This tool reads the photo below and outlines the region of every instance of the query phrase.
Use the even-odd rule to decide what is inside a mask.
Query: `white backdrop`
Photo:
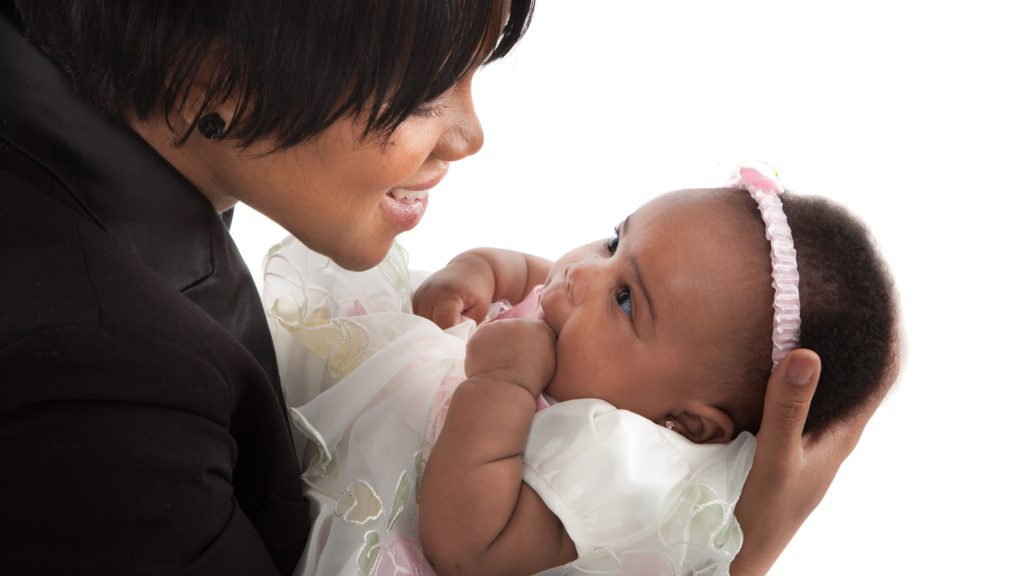
[[[465,247],[490,245],[514,248],[554,258],[575,245],[608,235],[615,224],[645,200],[670,189],[720,184],[737,162],[756,158],[774,163],[790,190],[829,196],[847,205],[870,224],[894,271],[903,303],[904,368],[898,385],[878,413],[822,503],[771,572],[778,575],[947,574],[1024,574],[1017,559],[1024,508],[1019,442],[1013,442],[1024,398],[1022,274],[1024,89],[1020,88],[1024,43],[1013,1],[863,0],[857,2],[540,0],[531,32],[511,56],[478,74],[473,88],[488,142],[478,155],[454,165],[447,179],[433,191],[425,222],[401,238],[417,269],[436,269]],[[284,233],[261,216],[241,206],[233,232],[257,278],[263,252]]]

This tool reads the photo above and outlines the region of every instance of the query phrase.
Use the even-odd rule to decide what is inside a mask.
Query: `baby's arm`
[[[518,252],[491,248],[477,248],[459,254],[446,266],[429,277],[419,288],[413,296],[414,312],[433,321],[443,328],[447,328],[459,322],[464,315],[479,322],[484,319],[492,302],[504,299],[514,304],[522,300],[533,287],[545,281],[552,263],[542,258]]]
[[[423,479],[420,507],[420,527],[423,550],[439,574],[532,574],[576,559],[576,549],[557,518],[522,480],[522,455],[536,407],[535,398],[549,381],[554,371],[554,334],[543,321],[518,319],[494,321],[480,328],[468,343],[466,365],[467,380],[459,386],[453,397],[442,432],[429,457]]]

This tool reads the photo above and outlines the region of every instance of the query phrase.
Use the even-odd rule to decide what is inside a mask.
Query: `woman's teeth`
[[[393,189],[388,193],[397,200],[406,201],[417,200],[425,198],[428,194],[427,190],[419,191],[410,191],[402,189]]]

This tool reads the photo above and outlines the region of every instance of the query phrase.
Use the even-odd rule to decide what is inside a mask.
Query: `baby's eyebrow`
[[[632,272],[636,279],[650,313],[653,325],[657,318],[654,308],[653,302],[648,291],[636,258],[635,252],[628,251],[628,262]],[[627,217],[621,226],[620,237],[620,242],[625,238],[630,220],[630,217]]]

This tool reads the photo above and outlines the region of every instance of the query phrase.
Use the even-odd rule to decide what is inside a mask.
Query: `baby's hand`
[[[481,258],[465,254],[459,256],[445,267],[428,277],[413,295],[413,305],[414,313],[433,321],[444,330],[462,321],[463,317],[468,317],[479,323],[483,320],[488,312],[494,296],[495,288],[495,276],[489,264]]]
[[[505,319],[491,322],[480,327],[468,341],[465,365],[467,378],[479,377],[510,382],[522,387],[535,397],[545,388],[553,377],[555,366],[555,334],[547,323],[540,320],[518,319]]]

